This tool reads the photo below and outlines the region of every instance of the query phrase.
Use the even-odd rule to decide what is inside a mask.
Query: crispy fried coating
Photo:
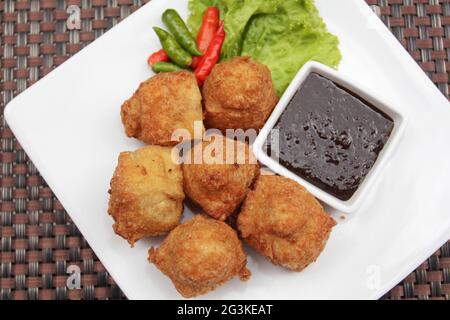
[[[201,102],[202,98],[195,78],[192,73],[185,71],[179,72],[163,73],[156,75],[140,84],[138,89],[131,98],[124,102],[121,109],[121,117],[128,137],[134,137],[148,144],[167,146],[177,145],[178,141],[171,141],[172,133],[177,129],[184,129],[188,130],[191,136],[194,137],[194,122],[198,120],[202,135],[203,131],[203,115]]]
[[[230,60],[225,61],[215,66],[210,75],[206,80],[203,89],[204,105],[206,113],[205,118],[207,126],[211,128],[216,128],[224,131],[227,129],[261,129],[277,103],[278,99],[272,80],[270,71],[267,66],[254,61],[248,57],[237,57]]]
[[[167,233],[178,225],[183,211],[184,193],[182,187],[182,175],[181,166],[173,161],[171,157],[171,147],[149,146],[130,152],[122,152],[119,157],[118,164],[110,184],[110,196],[108,213],[114,218],[115,222],[113,228],[116,233],[126,239],[133,246],[136,241],[144,237],[162,235]]]
[[[318,201],[303,187],[294,181],[280,176],[261,176],[256,183],[254,190],[250,192],[245,201],[241,212],[238,217],[238,228],[242,237],[256,250],[276,264],[296,271],[300,271],[316,260],[323,249],[336,222],[324,210]]]
[[[159,248],[150,248],[148,260],[155,264],[159,270],[169,277],[180,294],[185,297],[189,298],[203,294],[230,280],[234,276],[238,275],[242,281],[246,281],[250,276],[250,272],[246,267],[246,255],[235,231],[223,222],[197,214],[194,218],[172,230]]]
[[[204,141],[196,145],[187,158],[191,160],[191,164],[184,163],[182,166],[184,190],[187,196],[201,207],[210,216],[220,220],[224,220],[232,214],[241,204],[250,190],[253,183],[259,175],[259,166],[254,156],[249,147],[246,143],[215,135],[221,141],[213,142]],[[197,153],[197,159],[204,160],[197,164],[193,163]],[[215,153],[208,159],[211,150]],[[216,152],[211,148],[217,145]]]

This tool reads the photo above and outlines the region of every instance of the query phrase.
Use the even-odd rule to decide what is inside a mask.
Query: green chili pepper
[[[158,36],[160,40],[162,46],[164,50],[172,61],[181,67],[188,67],[192,62],[192,57],[190,53],[184,50],[172,35],[168,32],[158,27],[153,27],[154,30]]]
[[[156,73],[174,72],[183,70],[183,69],[176,65],[172,63],[168,62],[157,62],[152,65],[152,70]]]
[[[164,23],[172,34],[173,34],[175,38],[182,47],[190,53],[195,56],[201,56],[202,52],[198,48],[195,40],[184,22],[178,13],[178,12],[172,9],[168,9],[162,14],[162,19]]]

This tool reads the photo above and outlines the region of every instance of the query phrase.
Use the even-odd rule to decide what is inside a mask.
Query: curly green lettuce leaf
[[[232,58],[241,54],[246,27],[253,16],[260,14],[265,14],[276,13],[279,1],[275,0],[267,0],[263,1],[259,0],[242,0],[240,1],[234,1],[232,5],[228,7],[228,10],[225,16],[225,27],[226,37],[223,45],[221,59],[227,59]]]
[[[225,20],[226,39],[223,46],[221,60],[229,59],[239,55],[246,55],[266,65],[270,68],[277,93],[281,96],[300,68],[309,60],[314,60],[336,68],[341,60],[341,54],[338,47],[339,43],[338,38],[327,31],[327,27],[320,16],[313,0],[189,0],[190,16],[188,22],[195,35],[199,30],[204,12],[208,6],[218,6],[221,11],[221,18]]]
[[[225,22],[225,28],[226,36],[221,55],[222,59],[228,59],[240,55],[242,48],[243,39],[246,27],[250,20],[254,15],[266,13],[276,13],[278,4],[282,0],[195,0],[191,0],[189,3],[190,14],[188,22],[193,34],[196,35],[201,25],[203,13],[208,6],[218,6],[221,13],[221,17]]]
[[[282,95],[300,68],[308,61],[314,60],[335,68],[337,67],[341,59],[341,54],[338,48],[339,42],[337,37],[329,33],[312,0],[286,0],[280,5],[278,13],[270,15],[261,15],[253,18],[248,27],[241,54],[250,56],[254,59],[268,66],[272,73],[272,76],[278,95]]]

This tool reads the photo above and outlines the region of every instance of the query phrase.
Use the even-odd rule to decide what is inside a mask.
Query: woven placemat
[[[0,146],[0,239],[0,300],[19,299],[122,299],[123,295],[42,178],[6,125],[1,111]],[[0,0],[0,59],[1,63],[0,82],[0,109],[20,93],[149,0]],[[449,90],[450,24],[450,0],[366,0],[374,9],[444,94],[448,97]],[[394,299],[413,298],[426,299],[443,298],[450,299],[450,241],[384,297]],[[80,13],[79,23],[68,18],[70,12]],[[70,274],[77,270],[81,271],[80,285]]]

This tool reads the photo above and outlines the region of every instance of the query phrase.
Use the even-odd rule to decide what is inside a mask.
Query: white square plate
[[[369,87],[391,105],[396,105],[410,121],[397,150],[373,187],[372,195],[358,211],[340,220],[340,212],[331,212],[339,222],[318,261],[300,273],[289,272],[274,266],[249,249],[249,266],[254,275],[246,284],[235,279],[201,298],[245,299],[379,298],[450,238],[450,219],[448,201],[450,186],[450,105],[389,31],[362,0],[316,0],[317,5],[331,32],[339,35],[343,57],[340,71]],[[132,299],[163,299],[180,297],[168,279],[146,260],[148,247],[159,240],[140,241],[133,249],[112,231],[112,219],[107,215],[108,187],[120,151],[136,149],[141,144],[125,137],[119,115],[121,103],[132,94],[140,82],[152,75],[145,62],[148,54],[160,47],[151,27],[162,24],[159,17],[166,7],[175,7],[186,17],[187,1],[153,0],[53,72],[9,103],[5,111],[6,119],[17,138],[96,253],[127,296]]]

